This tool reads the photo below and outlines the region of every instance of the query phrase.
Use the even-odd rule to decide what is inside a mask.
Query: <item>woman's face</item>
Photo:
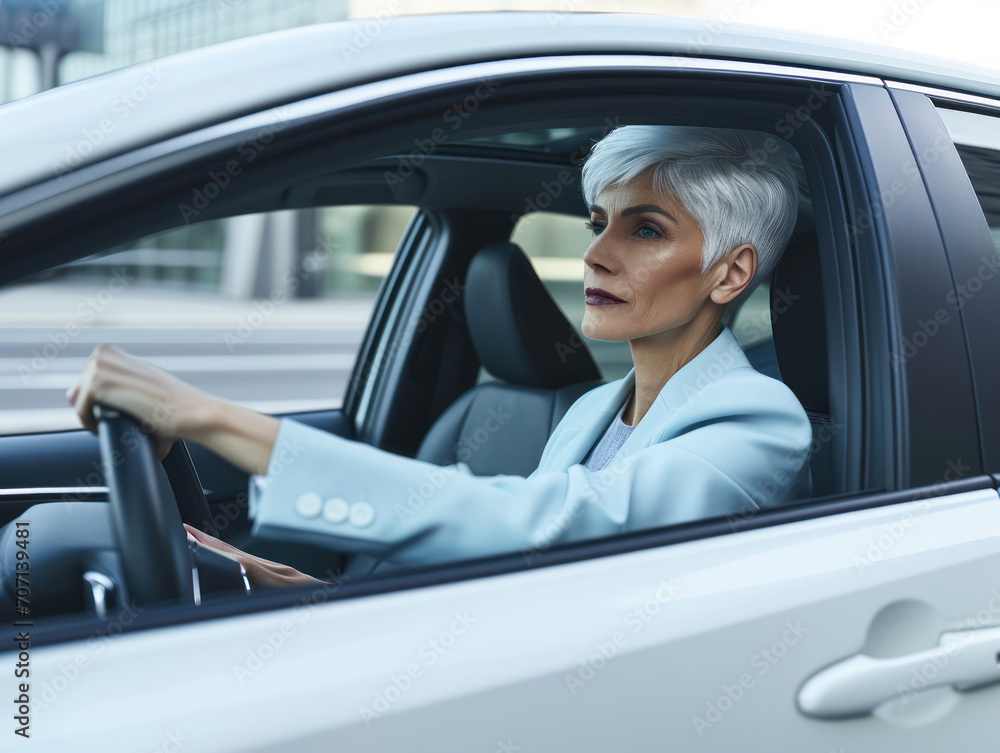
[[[690,322],[710,302],[711,280],[701,272],[703,236],[698,224],[674,198],[656,192],[652,185],[652,170],[625,186],[610,186],[600,193],[591,209],[593,239],[583,258],[586,264],[584,278],[586,305],[581,331],[588,338],[607,341],[629,341],[682,327]],[[590,289],[601,289],[622,301],[614,302],[604,297],[589,295]]]

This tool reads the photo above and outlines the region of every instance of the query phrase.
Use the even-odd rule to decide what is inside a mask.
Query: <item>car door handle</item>
[[[825,668],[806,681],[798,693],[798,705],[801,712],[809,716],[829,719],[854,717],[870,713],[881,704],[902,693],[948,685],[958,690],[969,690],[1000,681],[1000,627],[949,632],[942,635],[938,646],[928,650],[891,658],[878,658],[859,654]]]

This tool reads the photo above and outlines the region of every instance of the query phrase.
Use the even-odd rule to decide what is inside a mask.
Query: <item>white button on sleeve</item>
[[[363,528],[368,526],[374,521],[375,515],[375,511],[372,505],[366,502],[357,502],[350,506],[349,521],[351,524],[359,528]]]
[[[317,493],[303,493],[297,500],[295,504],[295,510],[301,517],[308,518],[316,517],[322,511],[323,503],[321,498]]]
[[[333,497],[327,500],[323,508],[323,517],[327,522],[335,524],[342,523],[348,519],[349,511],[350,507],[346,501],[340,498]]]

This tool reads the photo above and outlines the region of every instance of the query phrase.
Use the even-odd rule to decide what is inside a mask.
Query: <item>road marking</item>
[[[70,339],[73,344],[92,345],[104,343],[119,345],[181,344],[217,344],[221,347],[225,346],[225,334],[234,335],[233,329],[208,328],[196,329],[170,329],[103,327],[83,327]],[[286,329],[257,329],[247,336],[245,342],[248,346],[280,344],[359,345],[365,330],[356,328],[330,329],[312,329],[290,328]],[[56,335],[65,330],[57,327],[29,327],[6,325],[0,335],[0,347],[10,344],[30,344],[40,349],[50,342],[48,334]]]
[[[355,365],[356,354],[296,354],[284,355],[260,354],[239,356],[156,356],[144,360],[169,372],[182,373],[221,373],[244,372],[251,373],[326,371],[348,371]],[[89,359],[77,357],[57,358],[36,363],[30,358],[0,358],[0,390],[25,389],[50,389],[71,387]]]
[[[29,410],[0,411],[0,436],[81,429],[79,419],[71,408]],[[258,401],[237,401],[242,405],[265,414],[289,414],[318,411],[331,411],[341,408],[342,402],[340,398],[323,400],[314,399]]]

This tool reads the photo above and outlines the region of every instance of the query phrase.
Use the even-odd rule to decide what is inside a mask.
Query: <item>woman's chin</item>
[[[593,326],[592,324],[585,322],[581,326],[580,332],[585,337],[592,340],[610,342],[620,341],[624,339],[620,334],[606,327]]]

